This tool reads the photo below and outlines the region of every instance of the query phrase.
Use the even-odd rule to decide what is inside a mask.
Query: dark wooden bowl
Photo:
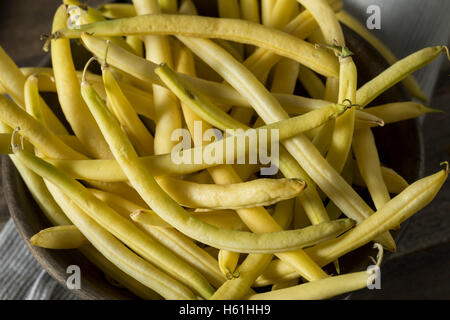
[[[82,285],[80,290],[72,291],[79,299],[127,299],[135,297],[125,290],[112,286],[98,269],[76,250],[47,250],[30,245],[29,240],[31,236],[43,229],[51,226],[34,201],[21,178],[8,156],[2,156],[2,174],[5,197],[12,217],[22,238],[35,258],[48,272],[52,276],[65,287],[67,276],[66,270],[69,265],[79,265],[82,272]],[[385,165],[394,169],[411,182],[422,176],[423,158],[424,153],[421,132],[417,121],[412,120],[389,125],[379,129],[374,130],[382,161]],[[359,87],[388,67],[387,63],[374,49],[355,33],[344,26],[345,33],[349,48],[355,53],[354,57],[359,73]],[[375,254],[371,246],[365,246],[341,258],[340,263],[342,272],[348,272],[365,269],[370,263],[368,256]],[[373,104],[410,100],[403,87],[399,84],[380,96]],[[217,12],[211,5],[215,1],[204,1],[205,5],[200,13]],[[408,224],[404,223],[399,231],[394,234],[396,240],[400,241],[402,232]],[[75,62],[79,68],[84,64],[83,60]]]

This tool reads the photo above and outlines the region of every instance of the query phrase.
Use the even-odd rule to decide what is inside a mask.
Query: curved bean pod
[[[307,66],[322,75],[334,77],[338,77],[338,65],[336,59],[331,55],[323,50],[317,49],[312,45],[289,34],[270,28],[243,20],[179,15],[146,15],[95,23],[90,25],[85,25],[75,29],[62,29],[54,31],[53,38],[80,38],[83,32],[94,34],[98,36],[136,35],[180,35],[192,37],[218,38],[258,46],[274,52],[280,55],[297,61]]]
[[[30,238],[30,243],[35,246],[50,249],[75,249],[79,248],[84,245],[90,243],[79,230],[76,226],[72,225],[67,226],[60,226],[48,228],[41,231]]]
[[[109,69],[106,63],[102,67],[103,80],[106,93],[110,108],[127,133],[130,139],[135,146],[140,155],[151,155],[154,151],[154,140],[151,134],[140,119],[137,113],[128,100],[122,91],[118,83]]]
[[[355,134],[353,142],[353,149],[359,170],[367,186],[372,199],[377,209],[382,208],[386,203],[390,201],[390,197],[388,189],[384,181],[381,169],[381,166],[379,157],[373,134],[370,128],[358,130]]]
[[[59,102],[66,118],[75,133],[90,154],[98,158],[111,158],[112,156],[106,143],[94,120],[82,98],[80,92],[80,87],[73,62],[69,39],[51,40],[51,52],[53,69]],[[53,26],[54,31],[66,26],[67,18],[65,5],[61,5],[57,10],[54,17]]]

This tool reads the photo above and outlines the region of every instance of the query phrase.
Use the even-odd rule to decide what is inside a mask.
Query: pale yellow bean
[[[378,151],[375,143],[375,139],[370,128],[358,130],[355,134],[353,141],[353,149],[359,170],[367,186],[372,199],[377,209],[381,209],[384,205],[390,201],[390,196],[382,175],[380,161]]]
[[[89,242],[79,230],[75,225],[71,225],[69,226],[63,226],[53,227],[42,230],[30,238],[30,243],[35,246],[50,249],[76,249],[81,247]]]

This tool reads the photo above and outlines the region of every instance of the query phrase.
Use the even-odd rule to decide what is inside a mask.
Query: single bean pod
[[[248,296],[245,299],[252,300],[315,300],[328,299],[338,295],[362,289],[367,287],[367,285],[371,283],[371,274],[365,271],[361,272],[353,273],[332,277],[287,288]]]
[[[433,61],[444,51],[446,51],[448,57],[448,48],[444,46],[436,46],[425,48],[414,53],[397,62],[388,68],[376,77],[371,80],[361,87],[357,92],[357,96],[356,103],[363,107],[367,106],[371,102],[382,93],[407,77],[416,71],[424,67]]]
[[[73,225],[68,226],[60,226],[48,228],[41,231],[30,238],[30,243],[35,246],[50,249],[75,249],[79,248],[84,245],[89,243],[85,236],[81,233],[77,227]]]
[[[236,19],[229,19],[194,16],[154,14],[106,21],[81,26],[75,29],[62,29],[54,31],[52,38],[80,38],[83,31],[98,36],[153,35],[179,35],[202,38],[216,38],[254,45],[270,50],[280,55],[297,61],[307,66],[313,70],[325,76],[338,77],[338,65],[336,59],[327,52],[315,49],[313,45],[286,33],[247,21]]]

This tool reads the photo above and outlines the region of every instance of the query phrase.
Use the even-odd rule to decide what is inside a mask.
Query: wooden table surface
[[[447,183],[434,202],[420,213],[414,216],[398,247],[398,252],[390,257],[382,271],[382,290],[377,292],[365,290],[355,294],[353,298],[362,299],[450,299],[450,184]],[[49,33],[52,16],[56,8],[60,2],[53,0],[17,0],[13,2],[0,1],[0,44],[19,66],[29,66],[36,65],[45,55],[41,49],[43,43],[39,40],[39,36],[44,33]],[[441,109],[447,113],[429,115],[424,119],[423,128],[426,150],[425,173],[430,174],[439,170],[439,163],[445,160],[450,160],[450,84],[449,78],[450,70],[449,64],[445,63],[442,67],[436,90],[430,103],[432,107]],[[8,211],[2,195],[0,193],[0,227],[8,216]],[[89,4],[94,5],[102,1],[89,0]]]

